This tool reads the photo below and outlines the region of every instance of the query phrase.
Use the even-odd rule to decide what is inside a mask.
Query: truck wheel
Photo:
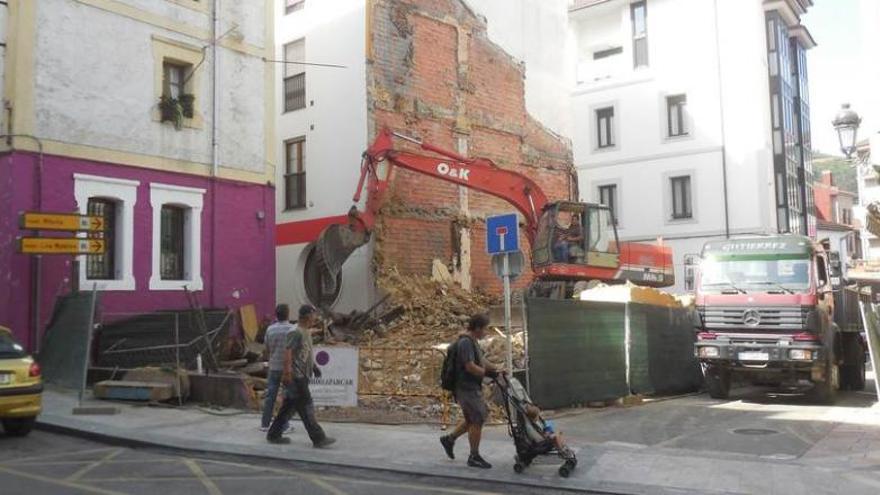
[[[863,346],[857,336],[851,336],[844,341],[844,348],[843,353],[845,364],[841,366],[840,374],[841,390],[864,390],[865,384],[865,359]]]
[[[821,404],[830,405],[834,403],[836,399],[837,383],[839,380],[839,369],[837,365],[831,365],[826,372],[825,380],[821,382],[816,382],[810,391],[809,396],[813,401]]]
[[[705,381],[710,397],[717,399],[728,399],[731,384],[730,373],[728,370],[713,366],[707,368],[705,375]]]

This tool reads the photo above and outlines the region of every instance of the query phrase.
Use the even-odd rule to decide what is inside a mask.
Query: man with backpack
[[[468,466],[486,469],[491,468],[490,464],[481,457],[479,450],[482,427],[488,415],[488,409],[482,395],[482,382],[484,377],[494,378],[499,374],[498,370],[484,359],[478,341],[484,337],[490,321],[485,315],[477,314],[470,318],[467,329],[447,350],[447,357],[444,361],[441,380],[443,388],[451,390],[463,413],[463,419],[451,433],[439,439],[448,457],[454,460],[454,444],[457,438],[467,433],[470,446],[470,454],[467,462]]]

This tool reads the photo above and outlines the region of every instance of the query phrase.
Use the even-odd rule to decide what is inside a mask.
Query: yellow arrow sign
[[[20,221],[20,225],[21,229],[34,230],[75,231],[103,232],[106,227],[104,218],[100,216],[96,216],[61,213],[26,212],[21,214]]]
[[[44,237],[40,238],[26,237],[19,239],[19,252],[25,254],[103,254],[105,250],[105,244],[103,239],[63,238],[56,238]]]

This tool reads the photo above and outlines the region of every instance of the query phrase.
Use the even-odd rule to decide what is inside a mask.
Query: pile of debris
[[[468,291],[453,283],[442,282],[426,276],[410,275],[403,275],[395,268],[383,270],[378,279],[378,288],[387,295],[387,301],[391,306],[403,308],[398,319],[384,328],[367,332],[362,336],[361,343],[367,345],[380,345],[389,344],[408,347],[431,347],[439,343],[450,343],[466,326],[468,319],[474,314],[487,312],[490,306],[498,302],[497,297],[477,291]]]

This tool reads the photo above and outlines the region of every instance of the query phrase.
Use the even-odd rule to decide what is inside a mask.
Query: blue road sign
[[[486,218],[487,236],[487,253],[492,254],[514,252],[519,250],[518,239],[518,219],[515,213],[494,216]]]

